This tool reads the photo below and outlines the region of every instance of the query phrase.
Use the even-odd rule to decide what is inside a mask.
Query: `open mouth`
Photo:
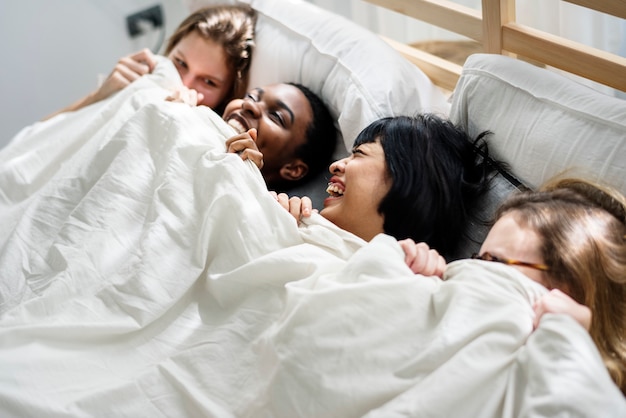
[[[343,188],[338,185],[334,183],[329,183],[327,188],[326,191],[331,197],[338,197],[343,196],[344,192]]]
[[[236,115],[232,115],[227,121],[228,124],[235,129],[238,133],[242,133],[247,132],[248,128],[247,127],[244,123],[244,121],[240,120]]]

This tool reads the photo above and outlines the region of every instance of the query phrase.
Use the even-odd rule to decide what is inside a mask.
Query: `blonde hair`
[[[256,21],[256,12],[249,5],[216,5],[200,9],[188,16],[177,28],[168,41],[164,55],[168,55],[183,38],[194,32],[198,33],[202,38],[216,42],[222,45],[228,58],[230,66],[235,75],[233,87],[222,102],[215,108],[216,112],[221,113],[228,102],[235,98],[242,98],[248,89],[249,72],[254,46],[255,27]]]
[[[520,193],[509,198],[496,212],[496,219],[506,213],[512,214],[518,222],[538,233],[541,239],[544,261],[549,267],[550,285],[564,291],[578,302],[589,307],[592,313],[590,334],[597,346],[610,375],[626,396],[626,198],[616,190],[581,179],[560,179],[546,184],[540,191]]]

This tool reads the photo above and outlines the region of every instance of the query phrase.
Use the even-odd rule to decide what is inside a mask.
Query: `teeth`
[[[336,185],[332,183],[329,183],[327,188],[326,191],[329,194],[334,197],[342,196],[344,192]]]
[[[244,126],[238,121],[235,119],[229,119],[228,122],[229,125],[235,129],[238,133],[242,133],[246,132],[246,130]]]

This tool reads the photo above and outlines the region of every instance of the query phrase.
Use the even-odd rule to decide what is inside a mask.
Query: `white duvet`
[[[587,332],[566,316],[548,314],[533,333],[531,303],[546,290],[512,268],[471,259],[450,264],[445,281],[412,274],[404,264],[402,251],[393,238],[381,234],[368,244],[314,215],[302,228],[269,196],[256,166],[224,151],[224,140],[234,132],[212,111],[164,101],[168,85],[179,82],[174,69],[165,60],[156,71],[105,102],[25,128],[0,155],[0,417],[392,417],[396,416],[437,417],[626,416],[626,401],[611,381]]]

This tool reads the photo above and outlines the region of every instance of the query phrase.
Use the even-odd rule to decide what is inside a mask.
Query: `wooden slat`
[[[626,92],[626,58],[600,50],[557,36],[522,25],[514,23],[509,23],[502,28],[503,40],[503,49],[532,59]]]
[[[427,0],[365,0],[371,3],[384,7],[451,31],[483,43],[486,52],[518,54],[535,61],[549,65],[626,92],[626,58],[622,57],[519,24],[515,23],[515,0],[482,0],[482,13],[446,0],[435,1]],[[451,63],[405,45],[396,42],[394,47],[408,59],[417,65],[438,85],[446,89],[451,89],[451,83],[455,82],[457,69],[446,68]],[[620,17],[626,18],[626,0],[564,0],[569,2]]]
[[[453,2],[445,0],[432,1],[430,0],[364,0],[370,3],[389,9],[453,32],[477,41],[482,42],[483,33],[482,30],[482,16],[480,12],[471,8],[457,4]],[[424,16],[428,16],[428,20],[423,20]]]
[[[498,54],[502,54],[502,32],[501,27],[508,23],[515,21],[515,4],[514,0],[482,0],[483,19],[483,40],[484,38],[483,47],[485,52]]]
[[[431,80],[434,84],[441,88],[450,92],[453,90],[461,74],[462,68],[461,66],[436,56],[412,47],[403,43],[385,37],[381,37],[411,62],[419,67]]]
[[[564,0],[564,1],[601,12],[625,19],[626,19],[626,0],[604,0],[600,2],[597,0]]]

